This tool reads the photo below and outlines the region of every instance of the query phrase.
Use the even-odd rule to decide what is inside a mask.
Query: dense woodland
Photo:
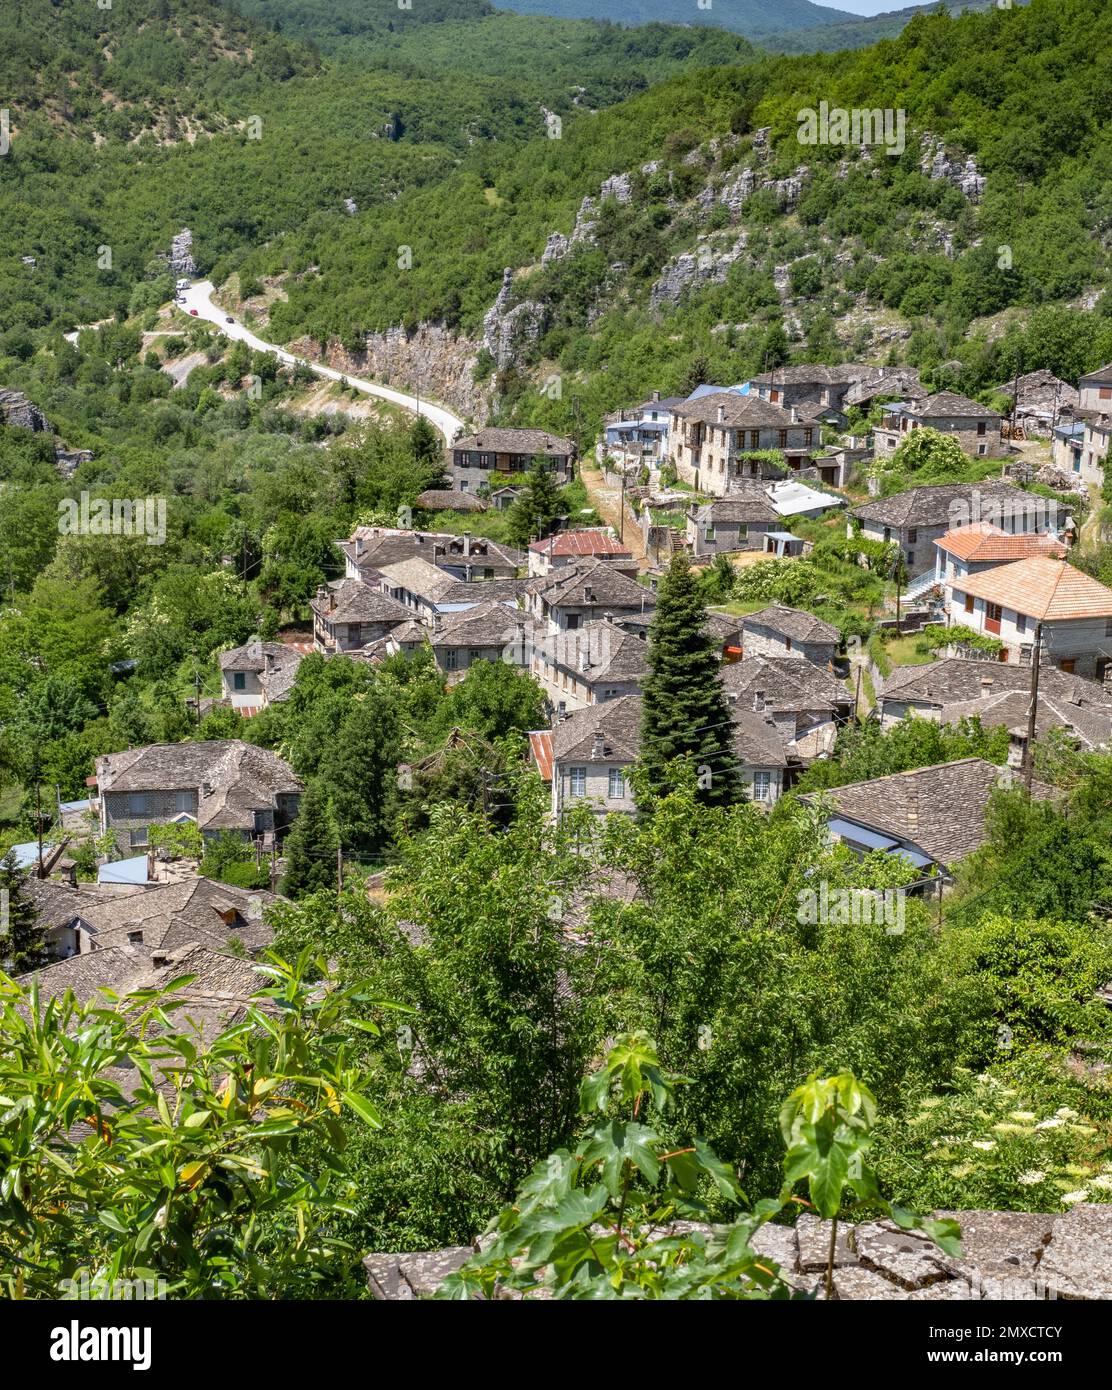
[[[115,1012],[70,1002],[44,1019],[0,976],[0,1093],[16,1114],[0,1131],[0,1168],[31,1176],[0,1184],[0,1252],[8,1294],[44,1297],[79,1269],[155,1270],[180,1297],[360,1296],[362,1253],[468,1242],[521,1190],[479,1284],[530,1245],[518,1219],[549,1204],[579,1238],[639,1200],[697,1219],[788,1220],[797,1188],[825,1215],[992,1207],[1046,1211],[1112,1197],[1112,1022],[1093,994],[1112,977],[1112,758],[1047,745],[1037,766],[1058,800],[998,792],[985,845],[963,867],[953,896],[908,899],[906,928],[802,919],[795,904],[811,882],[876,891],[907,886],[900,862],[829,848],[815,807],[789,794],[768,814],[741,799],[721,738],[717,660],[700,627],[705,602],[797,604],[867,641],[893,573],[828,526],[800,524],[814,548],[806,559],[692,574],[679,562],[661,583],[638,816],[549,822],[523,734],[548,722],[538,685],[509,664],[480,662],[449,688],[427,654],[370,664],[307,656],[288,700],[249,719],[220,707],[199,719],[189,697],[217,695],[220,651],[304,623],[316,587],[343,572],[334,541],[362,522],[389,522],[443,477],[441,439],[388,408],[366,416],[342,384],[310,406],[311,373],[285,369],[170,308],[169,237],[188,224],[203,274],[276,288],[267,333],[358,347],[365,332],[435,320],[475,337],[508,264],[548,312],[543,336],[497,383],[497,418],[584,434],[615,406],[793,360],[843,360],[864,348],[834,333],[857,294],[907,327],[892,358],[987,400],[1016,371],[1047,367],[1068,380],[1112,357],[1108,256],[1112,11],[1100,0],[1040,0],[1008,12],[916,18],[900,37],[845,56],[767,57],[732,33],[507,15],[457,0],[392,13],[304,0],[257,0],[239,6],[20,0],[0,15],[0,58],[12,111],[12,148],[0,161],[0,387],[27,394],[54,432],[0,427],[0,846],[32,840],[42,801],[83,796],[94,757],[147,742],[239,737],[281,753],[308,788],[289,848],[267,989],[282,1022],[229,1030],[203,1059],[176,1025],[172,999],[144,997]],[[744,212],[747,251],[723,281],[652,311],[648,287],[706,229],[691,212],[719,139],[741,159],[771,126],[773,176],[796,167],[795,112],[820,100],[906,106],[910,123],[973,153],[990,183],[979,207],[919,171],[920,150],[835,178],[840,150],[807,150],[816,172],[793,214],[758,196]],[[965,757],[1006,761],[1006,730],[911,723],[890,732],[850,723],[798,793]],[[167,499],[167,541],[58,534],[58,503],[81,495]],[[580,1296],[723,1296],[770,1291],[760,1270],[703,1252],[705,1283],[666,1291],[640,1266],[614,1282],[583,1264]],[[596,243],[541,268],[540,251],[606,177],[631,171],[634,198],[601,207]],[[555,498],[536,487],[518,512],[475,522],[510,541],[589,504],[581,480]],[[929,445],[899,453],[880,489],[982,476],[978,464]],[[68,1169],[44,1159],[40,1133],[64,1134],[94,1104],[113,1120],[91,1131]],[[202,871],[247,888],[264,885],[248,850],[217,842]],[[171,1113],[150,1075],[168,1048],[193,1078]],[[835,1158],[819,1160],[800,1111],[844,1122]],[[771,272],[787,262],[806,318],[790,337]],[[34,936],[20,873],[1,861],[19,932]],[[55,439],[93,455],[66,478],[55,464]],[[923,251],[929,220],[952,232],[954,256]],[[125,1105],[110,1070],[128,1063],[145,1083]],[[1081,561],[1112,583],[1112,546]],[[575,385],[557,399],[537,386],[553,370]],[[708,795],[692,773],[707,758],[721,775]],[[561,139],[546,139],[543,107],[562,115]],[[388,893],[364,878],[386,867]]]

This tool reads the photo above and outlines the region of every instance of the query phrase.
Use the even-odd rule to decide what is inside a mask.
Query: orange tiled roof
[[[1035,556],[1009,564],[1005,564],[971,577],[954,582],[954,587],[963,593],[986,599],[1039,620],[1058,620],[1112,617],[1112,590],[1062,560],[1043,556]]]
[[[1049,536],[1030,533],[1011,535],[993,523],[979,522],[949,530],[934,543],[942,549],[968,562],[994,561],[1000,563],[1020,560],[1036,555],[1064,556],[1068,551],[1065,545]]]
[[[553,749],[552,732],[547,730],[529,732],[528,736],[532,755],[538,771],[545,781],[551,782],[553,770]]]

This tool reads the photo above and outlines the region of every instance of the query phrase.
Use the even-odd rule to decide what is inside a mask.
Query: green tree
[[[733,727],[722,683],[718,645],[705,629],[706,615],[688,559],[680,554],[673,559],[659,589],[657,607],[650,627],[647,659],[651,672],[644,685],[640,759],[646,775],[645,792],[658,794],[669,786],[674,760],[685,759],[696,771],[700,799],[709,804],[726,806],[741,796],[739,770],[733,747]]]
[[[302,797],[297,818],[285,844],[286,870],[283,882],[283,892],[295,898],[335,885],[337,852],[340,841],[327,789],[316,781],[311,781]]]
[[[560,493],[551,470],[544,458],[537,458],[526,476],[524,487],[510,510],[507,521],[507,536],[512,544],[523,547],[533,540],[548,535],[561,513]]]
[[[0,861],[0,970],[9,975],[21,974],[35,969],[47,962],[49,955],[37,909],[26,887],[28,875],[19,869],[13,848]]]

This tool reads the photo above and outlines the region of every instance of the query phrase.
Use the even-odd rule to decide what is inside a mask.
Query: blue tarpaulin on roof
[[[98,874],[98,883],[145,884],[149,882],[147,870],[148,863],[146,854],[100,866]]]

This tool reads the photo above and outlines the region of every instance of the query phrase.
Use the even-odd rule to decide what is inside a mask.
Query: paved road
[[[352,388],[387,401],[426,418],[450,443],[464,427],[464,422],[445,407],[385,386],[341,372],[311,360],[297,357],[277,345],[265,342],[236,320],[229,322],[227,312],[212,302],[213,284],[208,281],[198,281],[183,293],[185,314],[196,308],[197,316],[218,325],[221,332],[231,339],[244,342],[256,351],[272,352],[285,364],[303,363],[316,374],[334,381],[345,380]]]

